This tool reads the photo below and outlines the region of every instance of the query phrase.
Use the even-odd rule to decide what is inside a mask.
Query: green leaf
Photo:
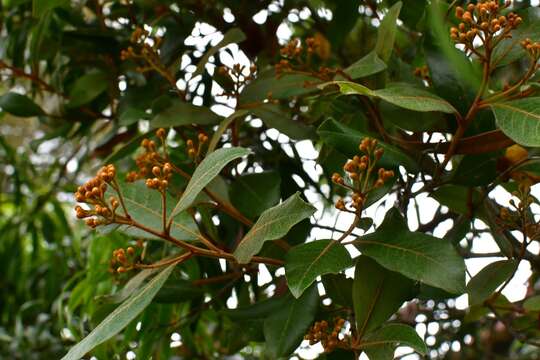
[[[522,145],[529,146],[540,146],[540,97],[532,97],[508,102],[492,103],[491,107],[495,115],[497,124],[502,131],[509,137],[516,142]]]
[[[265,100],[270,93],[273,99],[287,99],[292,97],[304,95],[318,90],[316,86],[305,86],[309,84],[318,84],[321,82],[318,78],[301,74],[285,74],[277,78],[274,69],[271,70],[265,71],[258,75],[257,79],[247,84],[240,95],[240,104],[245,104],[257,102]]]
[[[108,88],[109,84],[108,77],[106,73],[99,71],[93,71],[95,72],[90,72],[77,79],[70,92],[69,97],[70,101],[66,106],[69,108],[75,108],[88,103],[92,101]]]
[[[161,304],[177,304],[182,302],[196,299],[202,297],[206,291],[202,286],[194,285],[191,280],[169,278],[156,295],[154,301]]]
[[[272,171],[267,171],[267,172],[248,174],[237,176],[231,186],[229,192],[229,196],[233,204],[240,212],[252,219],[257,217],[265,210],[277,204],[280,199],[280,189],[281,179],[278,172]]]
[[[176,264],[172,264],[164,269],[138,292],[123,303],[108,316],[89,334],[81,341],[72,348],[69,351],[61,360],[78,360],[95,347],[100,344],[106,341],[118,333],[140,314],[150,303],[170,275]]]
[[[381,22],[378,32],[377,41],[375,47],[375,52],[382,60],[386,62],[389,60],[393,50],[395,39],[397,27],[397,21],[402,5],[401,1],[395,4],[390,8]]]
[[[236,118],[242,117],[248,114],[248,110],[238,110],[221,121],[218,127],[215,131],[209,143],[208,149],[208,153],[213,152],[221,139],[221,137],[226,130],[230,125]]]
[[[452,182],[457,184],[471,186],[482,186],[487,185],[493,181],[498,175],[497,166],[498,153],[485,153],[487,154],[471,155],[466,155],[459,163],[452,175]]]
[[[405,301],[410,300],[414,295],[414,282],[398,273],[386,269],[380,265],[374,260],[362,254],[357,260],[356,265],[352,296],[354,306],[357,332],[361,337],[381,325],[397,311]]]
[[[383,71],[387,68],[385,62],[380,59],[375,51],[373,51],[368,54],[351,65],[343,71],[353,79],[363,78]]]
[[[153,128],[164,127],[172,127],[191,124],[208,125],[213,125],[219,123],[221,117],[219,116],[208,108],[203,106],[197,106],[191,103],[178,100],[174,100],[171,105],[158,113],[155,116],[151,121],[151,125]]]
[[[469,215],[470,211],[468,204],[479,204],[482,195],[476,191],[464,186],[452,185],[443,185],[432,192],[431,196],[441,204],[448,207],[453,212],[464,215]],[[480,209],[474,214],[483,220],[485,217],[485,211]],[[469,199],[469,192],[472,191],[471,197]]]
[[[63,6],[69,4],[69,0],[33,0],[32,3],[32,15],[37,18],[39,18],[45,14],[48,11],[57,7]]]
[[[9,113],[16,116],[23,117],[27,117],[43,115],[44,111],[34,102],[29,98],[27,96],[12,92],[8,92],[0,97],[0,107],[2,111]]]
[[[144,110],[135,108],[128,108],[120,114],[119,119],[119,124],[123,126],[128,126],[137,122],[142,119],[147,120],[148,116],[148,115]]]
[[[231,148],[221,148],[207,155],[203,161],[199,164],[194,173],[180,199],[173,210],[170,216],[173,217],[188,208],[192,203],[200,192],[211,182],[213,178],[217,176],[226,165],[233,160],[249,154],[250,150],[238,147],[233,147]]]
[[[467,292],[469,296],[469,304],[471,305],[480,304],[492,294],[500,285],[511,277],[515,272],[519,262],[515,260],[502,260],[491,263],[482,269],[482,270],[471,279],[467,285]]]
[[[290,228],[299,222],[309,217],[315,212],[315,208],[301,199],[299,193],[296,193],[280,204],[273,207],[263,212],[257,221],[240,242],[234,252],[234,256],[240,264],[244,264],[249,262],[253,256],[259,252],[266,241],[278,239],[286,235]]]
[[[367,134],[350,128],[332,119],[324,121],[318,129],[317,132],[323,141],[348,157],[351,158],[359,153],[359,145],[362,140],[367,137],[374,137],[370,134]],[[381,167],[394,168],[400,164],[412,172],[416,172],[418,169],[417,163],[398,148],[380,141],[378,141],[379,146],[384,149],[384,153],[382,157],[378,162]]]
[[[313,286],[308,290],[298,299],[294,299],[280,309],[276,311],[264,321],[264,334],[266,342],[266,351],[271,359],[276,359],[288,355],[293,352],[300,343],[307,330],[313,321],[318,307],[319,297],[317,287]]]
[[[293,120],[290,115],[282,111],[279,106],[269,103],[267,104],[263,104],[250,110],[250,112],[263,121],[267,127],[276,129],[280,132],[295,140],[310,139],[314,138],[314,129],[298,120]]]
[[[338,273],[347,268],[352,266],[352,261],[348,252],[343,245],[333,240],[319,240],[295,246],[287,252],[285,266],[286,276],[289,288],[292,294],[297,298],[313,283],[318,276],[330,273]]]
[[[394,359],[394,351],[397,346],[406,346],[410,347],[423,356],[427,353],[427,348],[424,342],[418,335],[414,328],[401,324],[389,324],[374,332],[366,336],[362,342],[361,347],[370,359],[385,360],[390,360]]]
[[[198,63],[195,71],[193,74],[192,78],[203,73],[206,64],[211,56],[215,55],[220,49],[230,44],[235,43],[240,43],[246,39],[246,35],[238,28],[230,28],[224,35],[223,39],[217,44],[209,49],[201,58]]]
[[[463,258],[459,255],[450,242],[426,234],[415,232],[410,232],[404,220],[396,209],[392,209],[387,214],[383,223],[376,232],[359,238],[354,242],[362,253],[373,258],[387,269],[399,272],[408,277],[445,290],[451,293],[458,294],[463,293],[465,289],[465,266]]]
[[[231,319],[237,321],[242,321],[258,319],[265,319],[287,306],[295,299],[289,294],[284,296],[274,297],[257,302],[254,304],[233,309],[222,310],[222,313]]]
[[[540,311],[540,295],[536,295],[526,299],[523,304],[524,309],[526,309],[528,311]]]
[[[124,301],[130,296],[138,289],[139,289],[144,282],[149,276],[153,274],[159,270],[159,268],[152,268],[148,269],[144,269],[131,278],[124,286],[121,290],[111,295],[99,296],[95,298],[95,301],[99,303],[119,303]]]
[[[161,232],[163,219],[162,214],[161,196],[157,191],[148,189],[143,181],[137,181],[133,183],[126,183],[120,184],[125,204],[131,217],[136,221],[148,228]],[[172,223],[170,231],[170,235],[177,239],[189,241],[201,238],[197,226],[190,214],[184,213],[176,217]],[[159,237],[137,228],[126,225],[111,225],[121,232],[134,237],[140,237],[154,239],[160,239]],[[175,201],[171,196],[167,196],[167,214],[170,214]],[[123,212],[120,208],[117,211]]]
[[[327,274],[322,277],[322,281],[327,295],[332,299],[333,303],[335,303],[349,308],[353,307],[352,299],[352,295],[353,279],[349,278],[346,278],[344,274]]]
[[[378,90],[372,90],[360,84],[347,81],[333,81],[320,86],[326,86],[331,84],[339,86],[340,92],[346,95],[363,95],[378,98],[400,107],[415,111],[425,112],[438,111],[446,113],[456,113],[457,111],[452,105],[445,100],[425,90],[410,85],[402,84],[392,84],[386,88]]]

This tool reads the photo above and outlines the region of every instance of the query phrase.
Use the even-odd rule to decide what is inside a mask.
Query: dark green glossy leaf
[[[286,235],[293,225],[309,217],[315,212],[315,208],[301,199],[298,192],[280,204],[264,211],[250,230],[239,243],[234,253],[234,256],[240,264],[249,262],[253,256],[259,252],[266,241],[278,239]]]
[[[374,137],[370,134],[366,134],[352,129],[330,118],[320,126],[317,131],[320,136],[325,143],[335,148],[348,157],[351,158],[359,153],[359,145],[362,140],[367,137]],[[410,171],[415,172],[418,168],[416,162],[406,154],[396,147],[379,141],[379,146],[384,149],[384,154],[378,163],[381,167],[394,168],[398,165],[402,165]]]
[[[288,355],[296,349],[315,317],[319,301],[319,297],[316,286],[313,286],[302,295],[299,299],[295,299],[291,301],[285,306],[275,312],[264,321],[264,334],[266,341],[266,349],[267,355],[271,358],[275,359]]]
[[[383,61],[387,62],[392,54],[396,35],[397,25],[397,20],[403,3],[399,1],[390,8],[384,17],[379,27],[377,40],[375,48],[376,53]]]
[[[243,214],[253,219],[257,217],[265,210],[277,204],[280,198],[280,189],[281,179],[278,172],[270,172],[256,173],[243,175],[236,177],[229,190],[229,196],[234,206]]]
[[[492,294],[500,285],[511,277],[516,271],[518,264],[517,260],[501,260],[490,264],[485,267],[468,282],[467,287],[467,292],[469,296],[469,304],[471,305],[480,304]]]
[[[352,294],[355,313],[356,325],[357,333],[361,336],[370,332],[382,324],[396,312],[404,302],[411,299],[414,294],[414,282],[400,274],[386,269],[369,257],[361,255],[356,262],[355,276],[353,285]]]
[[[27,96],[12,92],[8,92],[0,97],[0,107],[2,111],[9,113],[16,116],[23,117],[27,117],[43,115],[44,111],[33,101],[29,98]]]
[[[151,121],[151,125],[153,128],[164,127],[172,127],[192,124],[205,125],[213,125],[219,123],[220,117],[208,108],[201,106],[197,106],[190,103],[178,100],[174,100],[171,105],[158,113],[156,115]]]
[[[465,266],[464,261],[449,241],[418,232],[410,232],[404,220],[396,209],[392,209],[386,216],[383,223],[376,232],[359,238],[354,242],[362,253],[373,258],[387,269],[399,272],[408,277],[456,294],[465,292]]]
[[[424,342],[418,335],[414,328],[401,324],[389,324],[374,332],[366,336],[362,342],[361,347],[366,353],[370,359],[390,360],[394,359],[394,352],[397,346],[407,346],[413,349],[421,355],[425,355],[427,352],[427,348]]]
[[[69,102],[67,105],[68,108],[75,108],[88,103],[95,99],[109,87],[109,75],[100,71],[94,71],[88,73],[77,79],[69,94]]]
[[[287,252],[285,268],[288,285],[291,292],[296,298],[300,297],[302,294],[315,280],[319,276],[330,273],[338,273],[347,268],[352,266],[352,261],[348,252],[342,244],[332,240],[319,240],[295,246]]]

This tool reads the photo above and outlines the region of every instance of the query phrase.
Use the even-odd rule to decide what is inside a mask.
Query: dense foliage
[[[540,356],[539,205],[538,197],[540,132],[540,7],[532,1],[357,0],[205,1],[121,0],[117,1],[3,0],[0,6],[0,158],[0,359],[116,359],[215,359],[235,355],[245,359],[307,358],[356,359],[362,354],[372,359],[414,358],[487,359],[536,359]],[[526,293],[518,298],[507,298],[513,278],[529,270]],[[479,272],[476,259],[487,259]]]

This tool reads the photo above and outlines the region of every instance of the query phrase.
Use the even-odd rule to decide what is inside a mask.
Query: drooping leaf
[[[293,120],[291,116],[282,111],[277,105],[271,104],[263,104],[259,106],[251,109],[251,113],[262,120],[268,128],[274,128],[291,138],[297,140],[310,139],[314,137],[314,129],[297,120]]]
[[[392,54],[396,35],[397,25],[397,20],[403,3],[399,1],[390,8],[384,17],[379,27],[376,45],[375,46],[375,52],[383,61],[387,62]]]
[[[280,198],[280,189],[281,179],[278,172],[271,171],[259,173],[247,174],[236,177],[229,190],[229,196],[233,204],[241,213],[250,218],[256,218],[265,210],[277,204]]]
[[[363,138],[370,137],[374,137],[370,134],[366,134],[348,127],[330,118],[321,124],[317,131],[323,142],[337,149],[337,150],[350,158],[359,153],[358,147]],[[398,148],[380,141],[377,145],[384,149],[384,153],[382,157],[378,162],[381,167],[392,168],[399,164],[413,172],[417,171],[418,167],[415,161]]]
[[[465,267],[464,260],[447,240],[441,239],[425,234],[417,232],[410,232],[404,220],[396,209],[392,209],[387,214],[383,223],[376,232],[358,238],[355,243],[363,254],[371,257],[386,268],[390,270],[399,272],[408,277],[456,294],[463,293],[465,289]]]
[[[33,101],[29,98],[27,96],[12,92],[8,92],[0,97],[0,107],[2,111],[9,113],[16,116],[23,117],[27,117],[43,115],[44,111]]]
[[[149,304],[168,278],[175,266],[175,263],[165,268],[137,293],[132,296],[123,303],[108,316],[89,334],[81,341],[69,350],[69,351],[61,360],[78,360],[95,347],[111,338],[118,333],[140,314]]]
[[[283,74],[278,79],[273,68],[272,70],[262,72],[258,77],[244,88],[240,96],[240,104],[247,104],[265,100],[270,94],[273,99],[285,99],[306,94],[317,91],[315,84],[322,82],[318,78],[302,74]]]
[[[394,359],[394,352],[397,346],[407,346],[413,349],[421,355],[425,355],[427,352],[427,348],[424,342],[418,335],[414,328],[401,324],[389,324],[374,332],[367,335],[361,343],[361,347],[370,359],[390,360]]]
[[[286,235],[293,225],[309,217],[315,212],[315,208],[301,199],[299,193],[296,193],[280,204],[273,207],[263,212],[257,221],[239,243],[234,253],[234,256],[240,264],[249,262],[253,256],[259,252],[266,241],[278,239]]]
[[[495,115],[498,126],[506,135],[519,144],[527,146],[540,146],[540,97],[533,97],[506,102],[500,102],[492,103],[491,107]]]
[[[77,79],[69,94],[69,102],[67,105],[68,108],[75,108],[88,103],[95,99],[109,87],[109,75],[100,71],[94,71],[88,73]]]
[[[338,85],[341,93],[348,95],[363,95],[378,98],[400,107],[414,111],[427,112],[439,111],[445,113],[456,113],[457,111],[452,105],[445,100],[433,94],[426,90],[418,88],[414,86],[403,84],[392,84],[386,88],[378,90],[372,90],[360,84],[348,81],[334,81],[323,85],[331,84]]]
[[[356,79],[366,77],[380,72],[385,70],[386,66],[385,62],[380,59],[375,51],[373,51],[368,54],[357,61],[345,69],[344,72],[351,77],[349,78]]]
[[[198,63],[195,71],[192,77],[202,74],[205,66],[211,56],[215,55],[220,49],[230,44],[235,43],[240,43],[246,39],[246,35],[238,28],[232,28],[224,34],[223,39],[217,44],[209,49],[201,58]]]
[[[411,299],[414,294],[414,282],[400,274],[386,269],[380,265],[374,260],[362,254],[356,262],[355,275],[353,286],[352,295],[355,313],[356,325],[357,333],[361,336],[370,332],[382,324],[396,312],[404,302]]]
[[[306,331],[313,321],[317,310],[319,297],[316,286],[313,286],[308,290],[298,299],[294,299],[280,309],[276,311],[264,321],[264,334],[266,342],[266,349],[267,353],[270,358],[276,359],[290,354],[298,346],[306,332]]]
[[[161,199],[160,194],[156,191],[150,191],[141,180],[133,183],[121,183],[120,185],[124,201],[130,215],[134,220],[148,228],[156,231],[161,232],[163,228],[163,221]],[[171,225],[170,235],[177,239],[191,241],[198,239],[200,236],[197,226],[189,213],[183,213],[176,217]],[[154,239],[159,239],[159,237],[141,229],[126,225],[112,225],[119,231],[123,232],[130,236]],[[167,197],[167,214],[170,214],[175,201],[169,194]],[[117,209],[120,213],[124,210]],[[111,195],[115,196],[115,194],[111,192]]]
[[[342,244],[332,240],[319,240],[295,246],[287,252],[285,268],[288,285],[291,292],[296,298],[300,297],[302,294],[315,280],[319,276],[330,273],[337,273],[347,268],[352,266],[352,261],[348,252]]]
[[[221,118],[215,113],[208,108],[203,106],[197,106],[191,103],[178,100],[174,100],[172,105],[157,113],[151,121],[151,126],[155,128],[162,127],[172,127],[191,124],[206,125],[213,125],[219,123]]]
[[[471,279],[467,285],[467,292],[469,296],[469,304],[471,305],[480,304],[492,294],[499,286],[513,275],[517,268],[518,262],[515,260],[502,260],[491,263],[482,269],[482,270]]]
[[[207,155],[203,161],[199,164],[194,173],[180,199],[173,210],[170,216],[173,217],[189,207],[201,191],[210,183],[213,178],[217,176],[226,165],[233,160],[246,155],[251,152],[247,149],[236,147],[230,148],[221,148]]]

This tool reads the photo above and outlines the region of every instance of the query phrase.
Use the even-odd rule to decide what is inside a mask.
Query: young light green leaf
[[[158,231],[162,231],[163,221],[161,207],[161,197],[157,191],[149,191],[142,180],[132,183],[121,183],[120,185],[124,201],[130,215],[134,220],[148,228]],[[170,235],[175,238],[188,241],[197,239],[201,236],[193,219],[188,213],[178,215],[171,224]],[[116,229],[131,236],[155,239],[160,238],[140,229],[126,225],[120,225]],[[170,214],[175,202],[171,196],[167,196],[167,214]],[[111,195],[116,195],[111,191]],[[122,209],[116,210],[122,212]]]
[[[66,107],[71,108],[75,108],[88,103],[97,97],[108,88],[109,84],[108,77],[106,73],[99,71],[93,71],[95,72],[90,72],[77,79],[69,95],[70,100]]]
[[[170,216],[173,217],[188,208],[199,193],[201,191],[210,183],[213,178],[217,176],[226,165],[233,160],[249,154],[250,150],[240,147],[234,147],[230,148],[221,148],[207,155],[203,161],[199,164],[181,197],[172,212]]]
[[[286,235],[293,225],[309,217],[315,212],[315,208],[301,199],[299,193],[296,193],[280,204],[273,207],[263,212],[257,221],[240,242],[234,252],[234,256],[240,264],[244,264],[249,262],[253,256],[259,252],[266,241],[278,239]]]
[[[381,22],[378,33],[377,40],[375,47],[375,52],[382,60],[386,62],[389,60],[393,50],[395,39],[397,27],[397,20],[403,3],[399,1],[392,6],[388,11]]]
[[[198,63],[195,71],[193,74],[192,78],[203,73],[204,68],[210,57],[214,55],[222,48],[230,44],[235,43],[240,43],[246,39],[246,35],[238,28],[232,28],[224,34],[223,39],[217,44],[209,49],[203,56]]]
[[[458,294],[463,293],[465,289],[465,266],[463,258],[459,255],[450,242],[426,234],[415,232],[410,232],[404,220],[396,209],[392,209],[387,214],[383,223],[376,232],[358,238],[355,243],[362,253],[373,258],[387,269],[399,272],[408,277],[445,290],[451,293]]]
[[[356,328],[360,337],[376,328],[383,323],[395,313],[405,301],[410,300],[414,294],[414,282],[398,273],[386,269],[380,265],[374,260],[366,256],[362,255],[357,259],[352,295],[356,321]]]
[[[496,121],[498,126],[506,135],[519,144],[527,146],[540,146],[540,97],[533,97],[508,102],[492,103],[491,107],[495,115]]]
[[[386,66],[385,62],[380,59],[375,51],[373,51],[368,54],[357,61],[345,69],[344,72],[351,77],[349,78],[356,79],[366,77],[380,72],[385,70]]]
[[[358,147],[363,138],[369,137],[373,137],[371,134],[363,133],[348,127],[332,119],[329,119],[322,123],[317,130],[317,132],[323,141],[345,155],[351,158],[359,153]],[[396,167],[396,164],[402,165],[408,170],[412,172],[418,171],[418,167],[415,161],[397,147],[379,141],[379,146],[384,149],[384,154],[378,163],[381,167],[392,168]]]
[[[457,111],[450,103],[434,94],[422,89],[406,84],[392,84],[386,88],[378,90],[372,90],[360,84],[347,81],[333,81],[320,86],[334,85],[338,85],[341,93],[348,95],[362,95],[379,98],[392,104],[410,110],[422,112],[428,112],[437,111],[445,113],[456,113]]]
[[[502,260],[491,263],[482,269],[482,270],[471,279],[467,285],[467,292],[469,296],[469,304],[471,305],[480,304],[492,294],[500,285],[511,277],[517,269],[518,263],[516,260]]]
[[[371,359],[384,360],[390,360],[394,359],[394,351],[397,346],[406,346],[410,347],[423,356],[427,353],[427,348],[423,340],[418,335],[414,328],[401,324],[389,324],[370,334],[365,337],[361,344],[361,349],[365,351],[366,355]]]
[[[301,341],[308,328],[314,320],[318,305],[319,295],[315,285],[308,290],[298,299],[294,299],[280,309],[276,311],[264,321],[264,334],[266,342],[266,348],[269,358],[273,359],[277,359],[287,355],[294,351]]]
[[[330,273],[338,273],[347,268],[352,266],[352,261],[348,252],[342,244],[332,240],[318,240],[293,247],[287,254],[285,260],[286,261],[285,268],[288,285],[291,292],[296,298],[300,297],[302,294],[315,280],[319,276]]]
[[[44,111],[33,101],[29,98],[27,96],[12,92],[8,92],[0,97],[0,107],[2,111],[9,113],[16,116],[23,117],[27,117],[43,115]]]
[[[175,266],[173,263],[163,270],[138,292],[123,303],[109,315],[88,335],[81,341],[72,348],[69,351],[61,360],[78,360],[91,350],[100,344],[106,341],[118,333],[140,314],[149,304],[168,278]]]
[[[151,125],[153,128],[164,127],[170,127],[193,124],[206,125],[213,125],[219,123],[221,118],[215,113],[208,108],[203,106],[197,106],[191,103],[178,100],[174,100],[172,105],[157,114],[151,121]]]

